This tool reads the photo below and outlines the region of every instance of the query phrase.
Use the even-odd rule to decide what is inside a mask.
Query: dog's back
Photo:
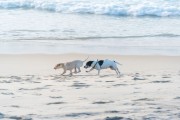
[[[83,61],[79,60],[74,60],[73,63],[74,61],[74,65],[75,63],[77,67],[82,67],[83,65]]]
[[[101,69],[105,69],[111,67],[117,67],[115,62],[111,60],[107,59],[106,58],[101,66]]]
[[[76,67],[82,67],[83,65],[83,61],[79,60],[75,60],[71,62],[67,62],[66,65],[66,69],[69,70],[74,69]]]
[[[69,62],[65,63],[66,70],[71,70],[76,67],[75,66],[74,62]]]

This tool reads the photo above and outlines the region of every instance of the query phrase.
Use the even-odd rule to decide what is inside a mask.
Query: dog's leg
[[[70,76],[74,75],[73,74],[71,69],[70,72]]]
[[[120,77],[120,72],[118,68],[116,69],[118,77]]]
[[[64,66],[63,70],[64,70],[62,74],[60,75],[64,75],[66,72],[66,68]]]
[[[76,66],[74,69],[76,70],[74,72],[76,75],[77,71]]]
[[[115,70],[116,74],[118,75],[119,74],[116,68]]]
[[[88,71],[85,72],[89,72],[93,70],[95,68],[92,68]]]
[[[64,75],[66,73],[65,69],[64,72],[60,75]]]
[[[118,68],[117,69],[117,70],[120,76],[120,72]]]
[[[100,75],[100,68],[98,71],[98,75]]]
[[[96,68],[98,71],[98,75],[100,75],[100,72],[101,68],[99,64],[97,64]]]
[[[114,70],[118,76],[118,73],[117,68],[115,68],[112,66],[108,67],[112,70]]]
[[[78,73],[81,72],[80,67],[78,67]]]

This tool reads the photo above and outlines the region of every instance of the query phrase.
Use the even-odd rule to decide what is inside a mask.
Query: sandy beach
[[[82,0],[0,0],[0,120],[99,120],[180,120],[180,21],[180,0]],[[76,60],[84,60],[89,56],[88,60],[104,60],[107,59],[116,61],[123,65],[118,65],[121,74],[116,76],[116,72],[111,70],[115,66],[113,61],[108,62],[106,61],[111,69],[106,69],[101,70],[99,76],[97,70],[85,72],[91,68],[84,69],[85,62],[80,72],[71,76],[69,71],[63,76],[63,69],[54,70],[55,64],[69,62]],[[101,68],[106,67],[107,64],[103,64]],[[104,61],[99,61],[100,66]]]
[[[0,100],[1,98],[0,107],[0,119],[4,119],[43,120],[47,119],[58,120],[72,120],[76,119],[81,120],[175,120],[180,119],[180,62],[180,56],[131,56],[112,55],[78,54],[61,54],[57,55],[49,54],[16,54],[12,55],[0,54]],[[89,73],[86,73],[84,68],[81,68],[82,72],[74,75],[72,77],[68,76],[69,72],[64,76],[59,75],[64,71],[62,69],[58,70],[54,70],[53,68],[57,63],[71,61],[77,59],[83,60],[89,56],[89,60],[104,59],[110,59],[115,60],[122,64],[119,68],[121,72],[121,76],[118,78],[115,73],[116,72],[109,69],[105,70],[102,70],[100,76],[97,76],[97,71],[95,70]]]

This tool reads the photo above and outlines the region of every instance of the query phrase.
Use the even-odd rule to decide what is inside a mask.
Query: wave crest
[[[89,14],[93,14],[121,16],[156,16],[160,17],[167,16],[180,16],[180,1],[176,0],[128,0],[124,0],[118,1],[120,0],[102,0],[104,1],[96,0],[89,1],[87,0],[60,0],[62,1],[54,0],[1,0],[0,3],[0,9],[20,9],[18,8],[25,9],[30,9],[43,10],[56,12],[63,13],[74,13]]]

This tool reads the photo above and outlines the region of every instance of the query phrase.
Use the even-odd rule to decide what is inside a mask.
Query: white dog
[[[122,65],[118,63],[118,62],[106,59],[106,60],[88,61],[84,67],[84,68],[88,69],[86,68],[93,67],[88,71],[85,72],[89,72],[93,70],[94,69],[98,70],[98,76],[100,74],[100,70],[103,69],[111,68],[109,69],[114,70],[115,70],[117,75],[120,76],[120,72],[117,66],[117,64]]]
[[[74,73],[77,73],[81,72],[80,66],[81,67],[82,67],[84,62],[89,58],[89,56],[87,59],[83,61],[79,60],[75,60],[70,62],[65,63],[61,63],[57,64],[54,68],[55,70],[58,69],[63,68],[64,71],[63,72],[61,75],[65,74],[68,69],[70,71],[70,75],[72,75],[72,70],[75,69]],[[77,71],[78,68],[78,72]]]

